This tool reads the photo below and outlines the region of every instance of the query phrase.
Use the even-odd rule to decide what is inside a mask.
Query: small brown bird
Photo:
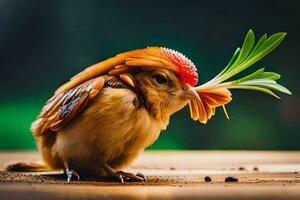
[[[199,99],[198,95],[192,86],[197,83],[197,76],[196,69],[192,62],[179,53],[165,48],[151,47],[144,49],[126,52],[87,68],[58,89],[52,98],[48,100],[36,120],[32,124],[31,129],[46,165],[41,165],[26,163],[21,163],[9,166],[8,171],[23,171],[64,170],[68,174],[68,182],[74,174],[79,177],[78,173],[85,175],[113,176],[123,182],[123,178],[129,178],[138,181],[146,180],[142,174],[134,174],[118,171],[132,162],[135,157],[157,139],[161,131],[166,129],[171,115],[185,106],[190,99]]]
[[[198,81],[198,75],[192,62],[179,52],[164,47],[148,47],[148,48],[125,52],[89,67],[75,76],[68,82],[58,88],[52,98],[47,101],[41,112],[31,126],[31,130],[36,140],[38,148],[44,160],[44,164],[26,163],[18,163],[7,167],[7,171],[37,171],[64,170],[69,182],[74,174],[79,179],[79,174],[91,176],[112,176],[123,182],[125,178],[137,181],[145,181],[146,179],[144,175],[124,172],[120,170],[129,165],[141,152],[158,138],[161,131],[167,128],[171,115],[189,104],[192,119],[205,123],[214,115],[216,106],[223,106],[231,101],[231,94],[228,89],[233,88],[251,89],[229,82],[224,83],[225,77],[230,78],[228,74],[219,75],[210,82],[201,86],[194,88]]]

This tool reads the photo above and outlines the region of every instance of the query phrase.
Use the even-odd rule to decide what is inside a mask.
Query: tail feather
[[[43,164],[33,163],[31,163],[19,162],[14,164],[8,165],[5,169],[5,171],[14,172],[45,172],[50,170]]]

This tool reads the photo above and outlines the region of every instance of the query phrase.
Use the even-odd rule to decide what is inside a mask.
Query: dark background
[[[300,149],[300,110],[299,105],[300,101],[299,56],[300,18],[298,1],[215,1],[211,0],[207,1],[103,1],[97,0],[65,1],[0,0],[0,65],[1,69],[0,88],[0,149],[35,149],[34,141],[29,131],[29,127],[45,101],[59,85],[66,81],[73,75],[90,65],[121,52],[151,45],[164,46],[178,50],[188,56],[197,66],[201,84],[210,79],[225,66],[236,47],[240,46],[247,30],[251,27],[258,36],[266,32],[270,34],[281,30],[289,33],[282,45],[250,70],[251,72],[261,66],[284,75],[280,82],[294,92],[292,96],[282,95],[282,101],[265,94],[248,91],[233,91],[234,99],[227,107],[231,120],[226,119],[220,108],[214,118],[205,125],[191,121],[187,108],[173,116],[167,131],[163,132],[159,139],[151,148],[162,149]]]

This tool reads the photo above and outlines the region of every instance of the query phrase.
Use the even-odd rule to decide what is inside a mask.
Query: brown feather
[[[36,135],[40,135],[49,129],[55,131],[59,129],[76,116],[76,114],[83,110],[89,102],[89,101],[95,97],[104,86],[105,82],[105,77],[103,76],[85,82],[74,88],[68,91],[59,94],[55,94],[46,104],[43,108],[37,120],[33,123],[32,127],[33,131]]]
[[[110,71],[109,70],[109,75],[118,75],[120,74],[129,72],[131,67],[130,67],[126,65],[119,65],[117,66],[113,69]]]

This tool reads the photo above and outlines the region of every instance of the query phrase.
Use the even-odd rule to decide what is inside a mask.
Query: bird
[[[21,162],[9,165],[5,170],[10,171],[37,172],[56,170],[63,170],[67,177],[68,183],[74,176],[78,179],[82,176],[109,176],[123,183],[127,180],[138,181],[147,181],[146,177],[140,173],[135,174],[121,170],[130,165],[138,155],[157,140],[162,130],[166,129],[173,114],[188,105],[193,120],[205,123],[215,114],[215,108],[222,106],[226,115],[228,114],[224,106],[232,100],[230,88],[250,89],[236,83],[224,81],[233,70],[220,74],[209,82],[197,87],[198,79],[197,69],[192,61],[180,52],[164,47],[151,46],[141,49],[133,50],[119,54],[86,68],[57,89],[51,98],[46,102],[37,118],[31,125],[31,130],[36,142],[39,151],[43,159],[43,164]],[[255,74],[266,75],[263,69]],[[281,88],[280,92],[289,93],[288,91]],[[255,80],[261,80],[258,75]],[[264,92],[269,92],[267,88]]]
[[[31,130],[35,138],[44,161],[43,165],[23,163],[8,167],[8,171],[28,171],[59,170],[63,169],[68,176],[68,182],[74,176],[79,177],[79,174],[116,177],[123,183],[125,178],[137,181],[144,181],[146,176],[119,171],[130,163],[147,147],[157,139],[161,131],[166,129],[171,115],[185,106],[190,99],[199,99],[198,93],[191,87],[197,83],[198,77],[194,64],[180,53],[166,48],[154,47],[126,52],[92,66],[75,76],[70,81],[58,88],[52,98],[47,101],[37,118],[31,125]]]

